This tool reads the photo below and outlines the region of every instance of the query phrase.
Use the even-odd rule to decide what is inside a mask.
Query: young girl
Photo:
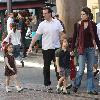
[[[13,51],[13,45],[10,43],[6,45],[4,51],[4,57],[5,69],[6,83],[6,92],[10,92],[11,90],[9,88],[9,84],[11,80],[15,80],[14,81],[16,85],[16,88],[18,92],[22,90],[22,88],[20,86],[19,82],[17,80],[17,70],[15,62],[15,59],[12,53]]]
[[[68,49],[68,43],[66,38],[64,38],[61,42],[61,48],[57,50],[55,54],[56,58],[57,71],[58,71],[61,78],[59,79],[57,87],[57,91],[61,90],[60,89],[61,84],[63,83],[63,93],[68,93],[68,91],[66,89],[67,83],[67,79],[69,75],[70,71],[70,53]]]

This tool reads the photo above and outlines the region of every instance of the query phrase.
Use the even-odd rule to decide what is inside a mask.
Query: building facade
[[[100,23],[100,0],[87,0],[87,5],[90,9],[91,7],[92,12],[94,16],[94,21],[98,23],[99,21]]]

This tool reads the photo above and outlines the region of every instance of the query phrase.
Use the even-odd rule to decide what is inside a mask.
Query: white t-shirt
[[[12,29],[11,32],[10,30],[7,36],[4,40],[4,41],[9,42],[10,42],[14,45],[16,45],[20,44],[21,46],[21,35],[20,30],[16,30],[15,34]],[[9,38],[11,38],[11,41],[9,41]]]
[[[64,31],[63,30],[63,28],[59,20],[55,19],[51,19],[53,20],[50,22],[49,22],[46,20],[45,20],[39,24],[38,28],[36,32],[36,34],[42,34],[42,49],[45,50],[59,48],[60,46],[60,32]]]
[[[9,17],[7,21],[7,32],[11,31],[11,29],[10,24],[14,23],[14,22],[13,18]]]

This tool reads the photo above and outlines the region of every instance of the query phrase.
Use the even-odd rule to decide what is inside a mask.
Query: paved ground
[[[22,68],[20,65],[20,64],[17,60],[18,70],[18,79],[20,80],[21,84],[24,88],[24,89],[21,93],[17,93],[15,88],[13,84],[11,84],[12,92],[10,93],[6,93],[5,90],[4,78],[5,80],[4,73],[4,64],[2,63],[3,59],[2,56],[3,58],[2,52],[0,52],[0,62],[1,60],[0,65],[0,100],[100,100],[100,94],[97,96],[88,95],[86,92],[86,75],[83,77],[82,84],[77,94],[73,94],[71,90],[70,89],[71,93],[70,95],[57,94],[55,90],[56,89],[56,85],[57,83],[55,74],[53,66],[51,66],[51,76],[52,86],[54,93],[50,93],[46,92],[45,91],[43,84],[43,76],[42,71],[43,63],[42,56],[41,52],[36,55],[35,54],[31,55],[27,58],[24,59],[25,63],[25,67]],[[100,92],[100,86],[99,88],[98,84],[98,80],[99,79],[95,79],[95,82],[97,90]],[[98,76],[96,77],[98,78]],[[43,91],[40,91],[41,90]]]

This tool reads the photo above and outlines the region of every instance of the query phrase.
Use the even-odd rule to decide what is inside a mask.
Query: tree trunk
[[[80,21],[80,12],[82,8],[83,7],[87,5],[87,0],[56,0],[57,11],[57,15],[58,13],[59,15],[60,20],[62,20],[65,26],[65,30],[66,30],[67,37],[71,37],[72,36],[74,23],[78,21],[79,19]]]

